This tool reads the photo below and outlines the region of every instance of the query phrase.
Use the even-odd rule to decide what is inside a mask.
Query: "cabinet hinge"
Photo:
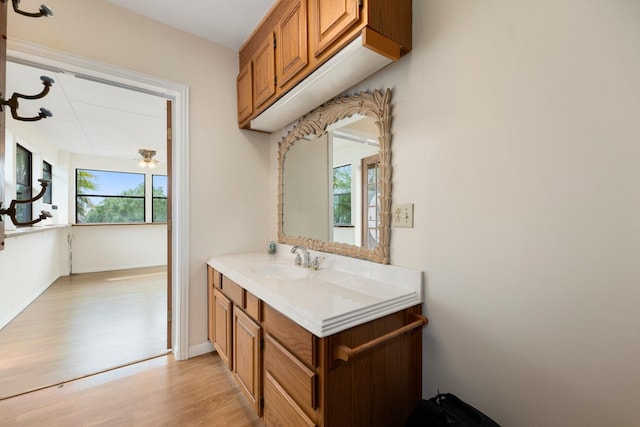
[[[361,9],[363,6],[363,0],[359,0],[358,3],[358,5]]]
[[[259,400],[259,403],[260,409],[264,409],[264,397],[261,396]]]
[[[169,310],[167,313],[167,321],[170,322],[172,321],[172,312]]]
[[[274,36],[273,43],[273,48],[275,49],[277,46],[277,40]]]
[[[274,86],[277,86],[277,75],[274,75]]]

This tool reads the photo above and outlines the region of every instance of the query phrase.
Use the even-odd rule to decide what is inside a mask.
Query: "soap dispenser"
[[[276,252],[276,245],[272,238],[268,246],[268,254],[275,254]]]

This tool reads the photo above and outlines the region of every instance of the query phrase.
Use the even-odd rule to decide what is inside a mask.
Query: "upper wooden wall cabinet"
[[[239,51],[239,72],[237,80],[237,91],[238,121],[240,127],[271,132],[275,131],[372,74],[389,63],[397,60],[411,50],[412,22],[412,0],[280,0],[271,9]]]

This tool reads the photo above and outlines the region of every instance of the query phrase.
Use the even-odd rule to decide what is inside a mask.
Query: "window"
[[[167,206],[168,184],[168,180],[167,176],[161,175],[152,175],[152,222],[167,222]]]
[[[333,168],[333,219],[334,225],[339,226],[352,225],[351,212],[351,164]]]
[[[43,161],[43,169],[42,178],[45,180],[49,180],[49,184],[47,188],[43,197],[43,202],[47,204],[52,204],[52,165],[45,161]]]
[[[132,223],[145,222],[145,174],[82,169],[76,169],[76,223]]]
[[[32,198],[32,189],[31,185],[32,179],[32,153],[17,143],[16,156],[16,200],[24,200]],[[17,220],[21,222],[28,222],[32,220],[32,203],[16,204],[17,215],[16,216]]]

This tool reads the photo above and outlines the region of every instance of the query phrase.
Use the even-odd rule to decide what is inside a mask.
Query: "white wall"
[[[81,273],[105,271],[166,265],[167,257],[167,227],[165,223],[157,224],[75,226],[71,227],[72,243],[72,270],[74,274]]]
[[[65,265],[67,252],[63,250],[66,242],[67,228],[40,228],[38,232],[30,234],[13,233],[5,238],[5,250],[0,252],[0,330],[7,324],[60,276],[65,273]]]
[[[53,218],[48,219],[34,225],[38,227],[67,222],[67,197],[68,165],[65,160],[66,156],[47,143],[46,137],[42,134],[36,122],[20,122],[7,118],[6,132],[5,171],[5,195],[4,206],[8,206],[11,200],[16,198],[16,144],[20,144],[32,153],[32,179],[33,197],[39,193],[41,186],[37,179],[42,179],[42,162],[46,161],[52,165],[53,172],[52,183],[52,204],[45,204],[41,198],[32,205],[32,217],[36,219],[42,209],[56,214]],[[4,229],[10,231],[16,228],[7,217]],[[57,206],[61,209],[52,210],[53,205]]]
[[[190,228],[189,339],[191,347],[206,343],[206,260],[215,254],[265,248],[269,241],[268,225],[269,187],[269,137],[253,132],[238,130],[236,122],[235,81],[238,69],[236,52],[121,9],[103,0],[74,1],[70,0],[47,0],[47,4],[55,13],[54,17],[43,19],[28,19],[9,12],[8,37],[38,44],[84,57],[189,85],[189,142]],[[40,3],[33,0],[23,0],[20,7],[25,10],[38,10]]]
[[[507,426],[574,425],[606,425],[629,426],[638,424],[640,339],[637,255],[640,251],[639,143],[640,80],[640,3],[625,0],[532,2],[520,0],[469,1],[427,0],[414,2],[414,52],[355,88],[393,88],[393,200],[415,202],[415,229],[392,229],[391,263],[424,270],[426,286],[425,311],[431,321],[424,333],[424,396],[433,395],[437,390],[454,392]],[[205,260],[212,254],[261,248],[276,229],[275,147],[269,156],[263,136],[235,128],[236,53],[120,10],[101,1],[50,0],[47,4],[55,10],[56,17],[32,21],[9,13],[9,36],[189,84],[191,88],[191,233],[191,343],[205,342]],[[23,0],[23,9],[37,9],[39,3]]]
[[[508,0],[475,1],[426,0],[413,2],[414,52],[349,91],[390,87],[393,91],[392,129],[393,201],[415,203],[414,229],[393,228],[391,235],[391,263],[424,270],[426,293],[425,312],[431,321],[424,331],[423,394],[430,397],[437,392],[454,392],[506,426],[640,426],[640,309],[638,257],[640,253],[640,31],[640,2],[619,0],[588,2],[576,0],[540,1]]]

